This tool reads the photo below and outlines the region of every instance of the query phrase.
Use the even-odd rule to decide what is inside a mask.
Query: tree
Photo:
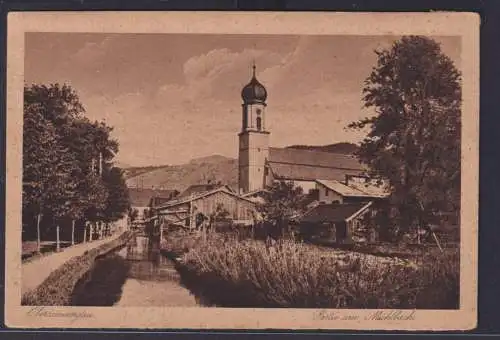
[[[394,43],[390,49],[376,51],[379,61],[367,79],[363,90],[365,107],[375,109],[375,115],[350,124],[349,127],[355,129],[369,128],[368,134],[361,144],[358,157],[370,167],[373,176],[378,176],[388,181],[391,192],[388,209],[391,219],[398,222],[399,229],[404,232],[416,227],[428,225],[443,211],[458,211],[460,199],[460,134],[461,76],[450,58],[443,54],[438,43],[428,37],[408,36]]]
[[[78,205],[77,180],[74,176],[75,170],[75,164],[72,154],[68,153],[65,149],[61,149],[58,153],[58,160],[57,165],[53,174],[50,178],[49,188],[47,192],[48,200],[49,204],[45,204],[46,214],[52,217],[52,221],[56,226],[57,239],[56,246],[58,252],[60,249],[60,227],[67,217],[73,217],[81,214],[80,208]]]
[[[104,183],[100,177],[90,175],[86,177],[86,191],[82,195],[88,199],[86,206],[85,215],[87,220],[91,221],[91,228],[90,236],[92,241],[93,234],[94,232],[92,228],[96,228],[97,223],[99,223],[104,219],[105,215],[105,210],[107,205],[108,193],[107,189]]]
[[[52,185],[55,181],[53,177],[57,175],[58,156],[59,156],[56,131],[52,124],[44,119],[40,112],[38,105],[27,105],[25,102],[24,109],[23,160],[23,223],[29,227],[28,232],[32,232],[31,228],[33,220],[36,216],[37,251],[40,252],[40,226],[42,217],[46,207],[51,205],[50,199],[53,194],[53,189]]]
[[[258,206],[258,210],[262,217],[265,224],[272,228],[271,234],[283,236],[288,227],[290,220],[299,215],[304,209],[304,200],[305,196],[301,187],[299,186],[294,186],[293,182],[283,181],[277,181],[267,188],[263,195],[264,200],[264,204]]]
[[[23,163],[24,180],[27,186],[37,181],[44,184],[31,189],[31,195],[27,195],[23,203],[30,204],[35,195],[44,199],[38,201],[37,235],[40,231],[40,221],[43,213],[51,223],[56,223],[57,237],[57,249],[59,249],[59,233],[60,223],[69,215],[77,216],[81,214],[79,207],[77,190],[78,184],[78,176],[77,155],[64,142],[65,138],[69,138],[68,128],[72,120],[77,119],[83,114],[84,110],[75,92],[67,85],[62,86],[56,85],[34,85],[24,87],[24,156]],[[43,140],[36,140],[41,135]],[[45,159],[50,159],[49,163]],[[43,171],[34,171],[36,169]]]
[[[76,220],[88,219],[94,223],[114,221],[127,210],[128,200],[123,173],[112,167],[112,161],[118,150],[118,142],[111,138],[112,128],[101,122],[92,122],[84,116],[85,110],[75,90],[69,86],[56,84],[45,85],[24,86],[23,178],[23,225],[31,226],[35,215],[37,219],[37,239],[40,244],[40,227],[42,216],[44,221],[55,223],[59,241],[59,226],[70,221],[72,230],[72,243],[74,243],[74,229]]]
[[[123,171],[116,167],[114,167],[105,172],[103,178],[105,186],[106,185],[108,193],[105,210],[105,215],[108,222],[116,221],[123,217],[127,212],[130,206],[130,201],[128,189],[123,175]]]
[[[72,137],[65,140],[66,145],[71,149],[73,153],[78,155],[78,162],[80,189],[81,197],[85,212],[84,216],[91,221],[91,228],[96,228],[98,224],[102,236],[102,222],[108,223],[117,220],[122,212],[126,212],[127,207],[123,208],[122,196],[128,194],[123,192],[124,181],[122,172],[117,168],[112,168],[112,159],[118,151],[118,143],[109,137],[112,129],[101,122],[91,122],[85,118],[77,118],[70,122],[69,132],[65,135]],[[91,229],[91,238],[93,233]]]

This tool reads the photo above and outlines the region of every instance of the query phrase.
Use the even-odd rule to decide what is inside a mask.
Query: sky
[[[361,142],[364,133],[345,130],[346,125],[373,113],[363,108],[362,93],[363,83],[377,62],[374,49],[387,48],[399,37],[389,36],[326,36],[158,34],[48,33],[27,33],[25,43],[25,81],[28,85],[32,83],[68,83],[76,90],[86,110],[86,116],[92,120],[103,120],[114,129],[112,134],[121,146],[116,160],[122,165],[135,166],[186,164],[192,159],[216,154],[236,158],[238,153],[238,133],[241,129],[241,90],[250,80],[254,60],[257,78],[267,89],[266,127],[270,132],[270,146],[281,147],[295,144],[322,145],[340,142]],[[434,37],[441,45],[443,52],[451,58],[459,69],[460,41],[458,37]]]

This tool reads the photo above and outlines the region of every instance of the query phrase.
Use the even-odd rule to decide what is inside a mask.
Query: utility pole
[[[60,250],[60,230],[59,223],[56,227],[56,252],[60,252],[61,248]]]

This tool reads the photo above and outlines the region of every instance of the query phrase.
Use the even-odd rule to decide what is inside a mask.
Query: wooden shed
[[[174,224],[182,224],[190,228],[196,228],[197,216],[203,216],[208,217],[218,212],[223,211],[227,213],[226,217],[239,224],[251,225],[257,216],[256,203],[247,198],[241,197],[223,186],[212,190],[201,192],[197,192],[191,195],[181,197],[167,202],[163,205],[156,208],[156,214],[162,222]]]
[[[307,237],[318,238],[324,241],[332,241],[338,243],[350,243],[354,241],[356,230],[362,227],[364,217],[370,212],[371,202],[366,203],[358,202],[360,203],[338,204],[321,204],[311,209],[302,216],[300,220],[300,226],[301,234]],[[371,238],[376,237],[373,234]]]

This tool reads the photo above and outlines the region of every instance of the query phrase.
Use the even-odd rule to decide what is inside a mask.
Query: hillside
[[[168,166],[160,166],[126,169],[127,182],[127,186],[134,187],[153,188],[151,187],[182,191],[190,185],[207,183],[210,179],[213,182],[220,181],[231,186],[237,190],[238,178],[238,160],[220,156],[210,156],[193,160],[187,164]]]
[[[299,145],[295,145],[289,146],[286,148],[302,149],[336,153],[345,154],[353,154],[360,148],[356,144],[344,142],[340,143],[325,145],[319,146]]]
[[[209,181],[215,182],[219,181],[232,187],[236,190],[238,185],[238,160],[219,155],[214,155],[195,159],[186,164],[180,165],[166,165],[142,167],[133,167],[125,169],[125,175],[127,179],[127,186],[132,187],[153,188],[175,190],[182,191],[192,184],[203,184]],[[304,149],[346,154],[353,154],[358,148],[355,144],[347,143],[337,143],[333,144],[320,146],[296,145],[290,146],[288,148]]]

